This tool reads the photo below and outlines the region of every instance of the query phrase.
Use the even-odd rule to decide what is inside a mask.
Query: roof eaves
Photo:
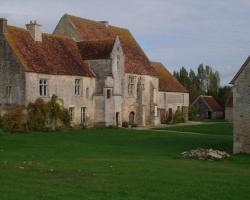
[[[241,67],[240,69],[234,77],[230,83],[231,84],[233,85],[234,84],[236,80],[243,71],[250,61],[250,56],[249,56]]]

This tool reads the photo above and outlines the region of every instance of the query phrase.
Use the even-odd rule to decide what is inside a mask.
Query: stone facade
[[[51,75],[25,72],[25,77],[26,82],[25,91],[26,91],[25,100],[26,106],[29,102],[33,102],[39,97],[47,101],[51,99],[52,95],[57,95],[59,99],[60,104],[67,108],[73,108],[72,119],[73,123],[77,125],[81,124],[81,120],[83,117],[81,112],[82,108],[86,109],[85,113],[86,117],[86,125],[94,127],[94,114],[93,109],[94,111],[95,106],[94,102],[95,98],[94,94],[95,90],[95,82],[96,84],[95,78],[91,78],[79,76]],[[40,96],[39,91],[39,84],[40,80],[47,80],[48,92],[46,96]],[[79,95],[75,95],[75,82],[76,78],[80,80],[80,91]]]
[[[114,40],[110,53],[108,50],[110,43],[102,49],[98,49],[98,46],[94,46],[95,50],[103,53],[93,58],[85,59],[83,54],[79,57],[84,60],[80,67],[88,66],[93,75],[86,74],[76,75],[82,72],[77,71],[72,74],[59,74],[70,68],[69,72],[74,71],[70,65],[60,66],[65,64],[67,60],[62,61],[57,53],[61,51],[60,47],[55,46],[63,43],[63,49],[68,51],[71,47],[74,55],[68,59],[75,59],[72,64],[82,62],[77,59],[78,54],[81,54],[79,43],[84,42],[71,23],[67,23],[68,18],[62,18],[63,22],[58,24],[55,33],[68,36],[59,36],[46,34],[47,40],[55,42],[48,49],[57,48],[52,53],[57,56],[56,67],[53,72],[44,73],[34,70],[39,70],[43,67],[41,63],[46,63],[48,59],[53,63],[53,58],[48,58],[36,57],[38,53],[45,50],[50,44],[46,43],[45,47],[42,47],[45,37],[41,32],[41,26],[34,22],[27,25],[27,31],[22,29],[17,31],[27,36],[20,38],[15,32],[13,37],[23,45],[29,43],[34,48],[45,48],[43,49],[38,49],[33,60],[22,60],[24,56],[20,56],[20,50],[24,55],[28,51],[21,51],[27,46],[15,49],[10,47],[6,30],[7,24],[3,24],[4,20],[0,20],[0,32],[0,69],[0,112],[5,107],[12,105],[28,105],[28,103],[33,102],[39,97],[47,101],[54,95],[58,96],[60,104],[69,109],[72,120],[72,124],[77,125],[83,124],[89,127],[100,127],[113,125],[121,127],[123,122],[127,122],[132,125],[145,126],[156,126],[161,123],[160,110],[164,108],[166,112],[171,108],[173,113],[180,107],[187,112],[189,101],[189,97],[188,93],[176,92],[159,92],[159,76],[140,73],[131,73],[125,72],[125,63],[127,62],[122,42],[118,35]],[[23,38],[29,37],[33,38],[23,42]],[[33,67],[34,71],[29,70],[29,64]],[[44,62],[36,62],[40,59]],[[12,37],[11,43],[15,42]],[[42,90],[46,87],[46,92]]]
[[[241,69],[234,79],[231,83],[234,85],[233,88],[233,106],[234,104],[233,111],[234,133],[234,153],[250,153],[250,98],[250,58],[248,58],[248,59],[242,67]]]
[[[25,73],[22,65],[10,47],[3,33],[0,32],[0,106],[5,105],[25,104]]]
[[[233,122],[233,114],[234,116],[233,111],[233,107],[226,107],[225,110],[225,120],[229,122]]]
[[[178,109],[183,111],[185,121],[188,121],[188,115],[189,99],[189,95],[188,93],[174,92],[159,92],[158,97],[159,106],[160,112],[160,119],[161,123],[165,123],[163,122],[169,123],[173,121],[174,115]]]

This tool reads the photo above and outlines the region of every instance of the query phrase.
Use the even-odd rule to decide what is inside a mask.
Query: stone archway
[[[135,113],[133,111],[129,113],[129,124],[131,125],[135,124]]]

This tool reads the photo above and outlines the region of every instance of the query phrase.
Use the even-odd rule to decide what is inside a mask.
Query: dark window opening
[[[107,91],[107,99],[110,99],[111,97],[111,90],[109,88]]]

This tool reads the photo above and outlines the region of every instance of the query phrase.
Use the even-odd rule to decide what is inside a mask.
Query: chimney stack
[[[35,21],[33,23],[31,20],[29,24],[26,24],[26,28],[30,33],[32,37],[34,40],[34,41],[38,42],[42,42],[42,32],[41,28],[42,26]]]
[[[6,34],[7,32],[7,19],[3,18],[0,18],[0,34]]]
[[[107,21],[99,21],[99,23],[101,23],[105,25],[107,27],[109,27],[109,22]]]

